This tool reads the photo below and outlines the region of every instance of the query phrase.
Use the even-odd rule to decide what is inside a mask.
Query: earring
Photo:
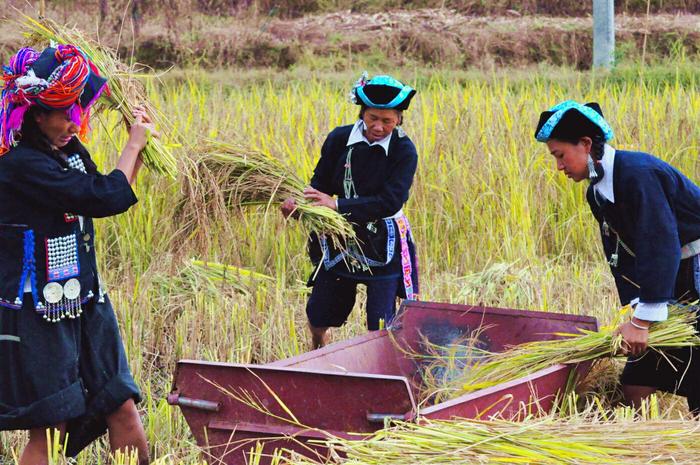
[[[594,180],[598,178],[598,174],[595,168],[595,163],[589,152],[588,157],[587,164],[589,172],[589,179]]]

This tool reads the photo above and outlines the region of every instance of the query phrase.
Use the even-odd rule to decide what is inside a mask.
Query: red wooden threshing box
[[[417,408],[416,399],[420,379],[428,362],[413,355],[428,352],[427,346],[445,347],[465,340],[470,334],[478,340],[478,346],[493,352],[503,351],[506,346],[532,341],[559,338],[554,333],[575,333],[578,328],[597,331],[596,318],[553,313],[412,301],[404,303],[390,329],[373,332],[297,356],[265,365],[235,364],[185,360],[178,362],[172,391],[168,398],[170,404],[179,405],[196,439],[210,464],[248,464],[247,454],[258,440],[270,454],[276,448],[287,448],[309,455],[326,453],[317,441],[326,437],[324,431],[340,437],[349,437],[348,433],[370,433],[383,427],[386,419],[414,420],[419,410],[420,416],[436,419],[489,417],[495,415],[516,419],[522,413],[550,409],[556,396],[569,380],[570,374],[583,375],[590,365],[556,365],[516,380],[470,393],[445,402]],[[279,418],[256,410],[240,400],[245,392]],[[289,417],[279,401],[293,413],[301,427],[284,420]]]

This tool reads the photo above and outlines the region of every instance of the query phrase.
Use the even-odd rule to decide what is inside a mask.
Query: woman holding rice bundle
[[[20,459],[20,465],[47,464],[47,427],[67,435],[67,455],[74,455],[108,429],[111,449],[137,448],[140,463],[148,463],[146,438],[135,404],[141,397],[129,370],[112,305],[100,284],[95,257],[93,219],[122,213],[138,201],[131,188],[141,164],[139,155],[153,126],[144,111],[136,110],[128,139],[115,170],[106,175],[100,174],[86,149],[75,136],[87,133],[91,106],[107,88],[106,81],[83,52],[73,45],[56,45],[40,53],[28,47],[20,50],[5,67],[0,117],[0,430],[29,429],[29,440]]]
[[[667,318],[669,303],[697,301],[700,285],[700,188],[676,169],[660,159],[646,153],[616,150],[606,143],[613,138],[613,130],[604,118],[600,106],[594,102],[584,105],[567,100],[542,113],[535,134],[536,140],[546,143],[557,164],[557,168],[576,182],[588,179],[587,200],[599,225],[604,249],[623,305],[631,304],[636,308],[631,319],[616,330],[623,337],[623,349],[630,355],[622,375],[623,392],[628,403],[638,406],[643,399],[657,390],[676,393],[687,398],[690,410],[696,414],[700,413],[700,348],[667,349],[664,356],[652,351],[646,352],[649,326]]]
[[[387,325],[394,316],[397,298],[416,299],[418,288],[415,248],[408,221],[401,208],[407,200],[417,166],[417,153],[414,145],[401,128],[403,114],[417,91],[389,76],[376,76],[369,81],[364,73],[351,91],[351,100],[360,107],[359,118],[354,124],[335,128],[327,137],[321,149],[321,155],[308,188],[304,192],[304,197],[314,204],[336,210],[352,223],[357,236],[357,243],[348,243],[341,251],[323,237],[312,237],[310,243],[311,260],[318,266],[306,310],[314,349],[325,345],[327,328],[343,325],[355,304],[357,283],[365,284],[367,288],[367,326],[370,331],[380,329],[380,319]],[[289,199],[281,207],[286,217],[296,209],[293,199]]]

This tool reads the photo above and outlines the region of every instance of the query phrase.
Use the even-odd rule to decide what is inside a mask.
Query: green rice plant
[[[65,457],[63,453],[66,445],[67,438],[61,436],[59,429],[47,428],[45,432],[47,448],[47,456],[49,465],[60,465]]]
[[[37,20],[26,15],[20,24],[33,43],[46,45],[51,43],[76,45],[89,56],[103,75],[108,79],[108,87],[96,105],[97,109],[103,108],[118,111],[127,127],[134,122],[133,111],[138,105],[144,109],[164,135],[174,136],[171,125],[166,117],[159,112],[149,102],[148,96],[142,83],[136,79],[141,73],[137,72],[133,66],[128,66],[119,60],[114,51],[90,39],[79,29],[60,25],[48,19]],[[144,164],[157,173],[167,176],[174,179],[178,171],[177,162],[170,148],[158,138],[150,137],[141,154]]]

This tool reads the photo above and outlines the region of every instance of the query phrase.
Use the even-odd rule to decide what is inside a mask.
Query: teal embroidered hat
[[[351,98],[354,103],[371,108],[386,109],[404,110],[408,108],[411,100],[416,93],[416,90],[409,86],[404,84],[392,77],[387,75],[379,75],[368,80],[366,71],[357,82],[351,92]]]
[[[559,139],[574,139],[578,137],[582,129],[592,126],[600,130],[605,142],[611,140],[614,136],[613,130],[609,124],[604,118],[601,107],[595,101],[584,105],[571,100],[567,100],[554,106],[541,114],[535,133],[535,138],[540,142],[545,142],[552,138]]]

